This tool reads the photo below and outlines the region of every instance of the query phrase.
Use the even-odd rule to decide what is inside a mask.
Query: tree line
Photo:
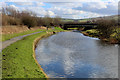
[[[65,24],[79,24],[82,22],[70,21],[65,21],[67,22],[62,21],[62,18],[58,17],[60,16],[57,16],[53,18],[52,18],[48,15],[47,15],[43,17],[39,17],[34,13],[30,11],[19,11],[12,8],[2,8],[2,23],[3,27],[5,25],[25,25],[30,29],[31,27],[38,26],[52,27],[57,26],[63,26]],[[120,23],[118,19],[118,21],[111,19],[113,20],[105,19],[99,19],[101,20],[96,20],[84,22],[85,23],[96,23],[97,25],[97,29],[99,33],[99,36],[103,38],[110,38],[113,33],[116,34],[116,39],[120,40],[120,24],[117,23]]]
[[[3,27],[5,25],[24,25],[28,26],[28,28],[36,26],[44,26],[48,27],[55,26],[59,26],[63,25],[64,22],[63,22],[59,16],[55,16],[57,17],[52,18],[48,15],[47,15],[43,17],[37,17],[36,14],[30,11],[19,11],[12,8],[2,8],[2,23]]]

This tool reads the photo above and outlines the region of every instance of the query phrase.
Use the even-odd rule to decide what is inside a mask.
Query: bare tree
[[[21,19],[24,25],[27,25],[30,30],[30,27],[33,27],[37,25],[37,20],[35,14],[35,13],[23,11],[21,14]]]
[[[52,22],[53,24],[53,19],[50,17],[48,16],[50,15],[46,15],[43,19],[45,24],[43,24],[47,27],[47,31],[48,29],[51,25]]]
[[[103,38],[110,38],[110,36],[114,31],[116,24],[117,23],[113,20],[105,20],[101,19],[103,20],[98,20],[97,23],[98,24],[97,28],[99,32],[99,35]]]
[[[61,18],[58,16],[57,15],[54,19],[54,23],[53,21],[54,25],[59,26],[61,23]]]

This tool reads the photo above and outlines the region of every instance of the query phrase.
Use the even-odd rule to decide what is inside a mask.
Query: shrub
[[[112,20],[100,20],[98,21],[97,22],[98,26],[97,27],[98,32],[99,30],[99,35],[103,38],[109,38],[110,36],[114,31],[114,29],[116,25],[116,21]]]
[[[20,19],[16,18],[6,15],[2,15],[2,25],[21,25],[22,23]]]
[[[20,19],[11,17],[9,17],[8,20],[8,24],[11,25],[18,25],[22,24]]]
[[[8,17],[6,15],[2,15],[2,25],[8,25],[7,21]]]
[[[55,26],[59,26],[61,23],[61,18],[59,16],[55,16],[57,17],[53,18],[53,23]]]
[[[37,25],[37,22],[35,18],[30,16],[24,16],[23,18],[22,16],[22,21],[24,25],[27,25],[30,30],[30,27],[33,27]]]

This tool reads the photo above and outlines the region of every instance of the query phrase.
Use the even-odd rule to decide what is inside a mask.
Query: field
[[[80,22],[86,22],[90,19],[62,19],[63,22],[75,22],[73,21]]]

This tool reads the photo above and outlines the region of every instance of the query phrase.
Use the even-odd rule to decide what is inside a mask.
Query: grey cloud
[[[46,2],[99,2],[103,0],[37,0],[35,1]],[[36,0],[34,0],[1,0],[1,2],[32,2]],[[120,0],[114,0],[113,1],[117,1],[118,2]],[[112,0],[106,0],[108,1],[112,1]]]
[[[32,2],[13,2],[17,5],[24,6],[31,6],[35,4]]]
[[[99,9],[100,6],[93,7],[93,8],[88,5],[89,3],[85,5],[84,5],[81,7],[74,8],[72,9],[78,10],[82,10],[87,12],[91,12],[100,14],[109,15],[116,15],[118,12],[118,8],[114,5],[111,4],[109,5],[110,4],[106,5],[106,8],[101,8]]]

